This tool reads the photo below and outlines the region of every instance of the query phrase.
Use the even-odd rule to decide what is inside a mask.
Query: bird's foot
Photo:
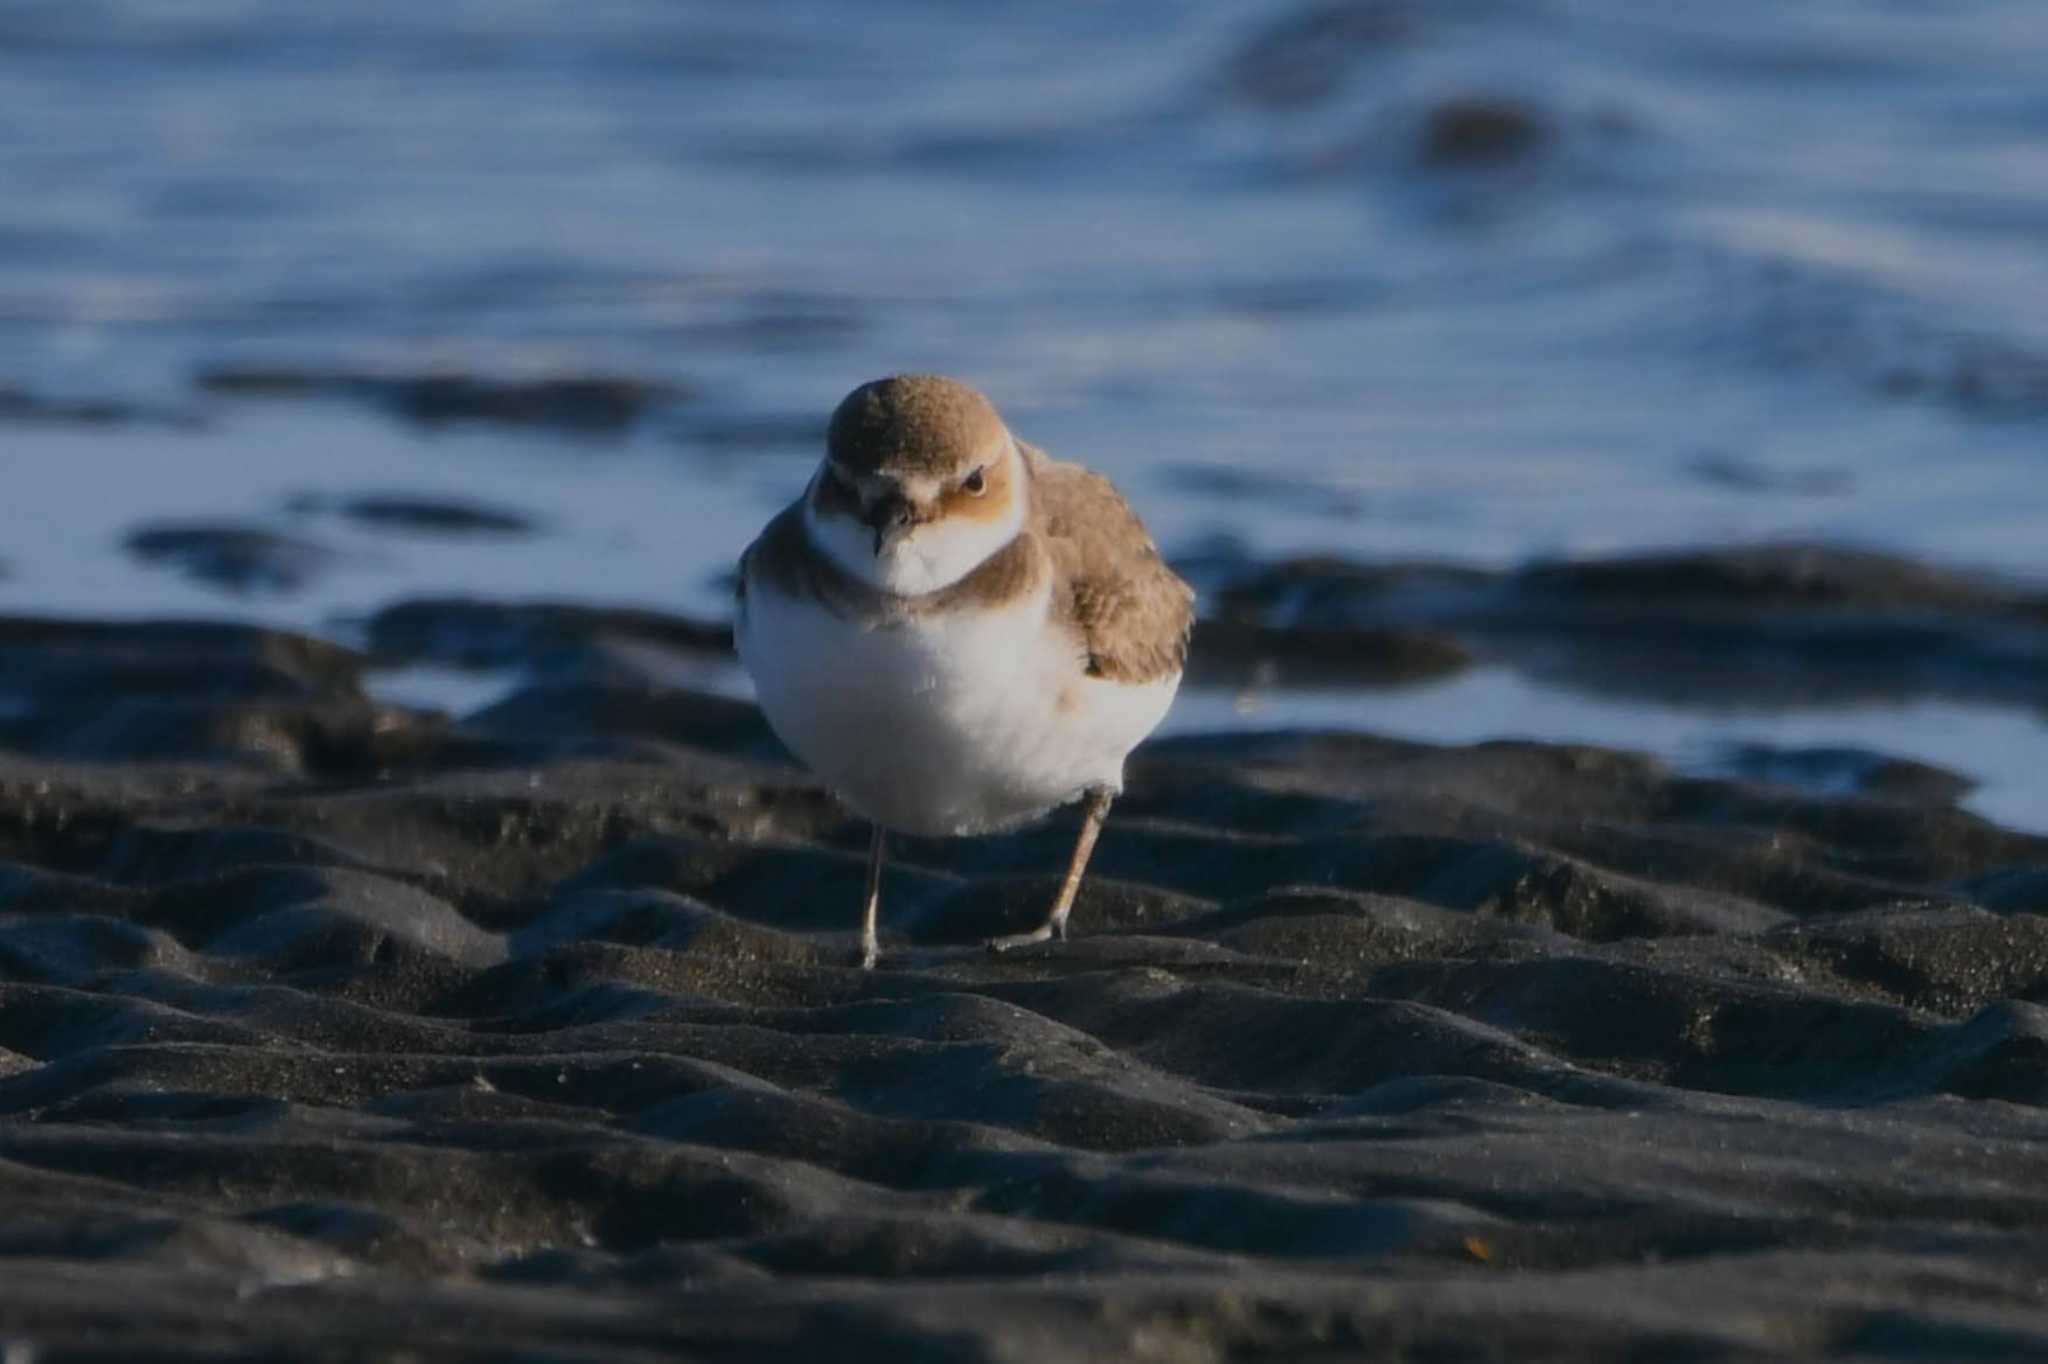
[[[1049,921],[1028,932],[995,937],[985,940],[985,946],[990,953],[999,954],[1015,949],[1055,939],[1064,940],[1066,936],[1064,921]]]
[[[858,968],[864,970],[871,970],[876,967],[879,956],[878,942],[874,940],[864,940],[860,947],[857,958]]]

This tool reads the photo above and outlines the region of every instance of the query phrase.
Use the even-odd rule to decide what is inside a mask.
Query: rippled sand
[[[903,843],[888,886],[884,970],[851,967],[863,830],[781,758],[753,708],[655,683],[617,643],[659,622],[559,613],[529,624],[538,681],[464,724],[366,701],[357,654],[303,638],[230,627],[6,624],[6,660],[17,695],[0,770],[0,1240],[0,1333],[44,1359],[132,1357],[144,1348],[330,1359],[942,1357],[1052,1359],[1414,1353],[1598,1358],[2031,1354],[2048,1348],[2040,1296],[2048,1089],[2048,844],[1955,810],[1938,782],[1835,796],[1678,775],[1637,755],[1522,743],[1443,748],[1325,733],[1175,738],[1143,750],[1078,907],[1076,940],[994,960],[974,943],[1039,911],[1068,836],[1061,822],[996,840]]]

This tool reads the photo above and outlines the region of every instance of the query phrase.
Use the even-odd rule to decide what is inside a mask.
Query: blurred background
[[[983,386],[1026,438],[1110,472],[1219,613],[1279,633],[1182,698],[1175,727],[1329,725],[1446,741],[1512,736],[1646,748],[1686,767],[1857,789],[1913,759],[1960,773],[1982,813],[2048,829],[2048,606],[2039,586],[2048,516],[2048,26],[2025,0],[1647,6],[1628,0],[1219,0],[1082,6],[469,0],[19,0],[0,10],[0,611],[105,617],[208,616],[269,622],[358,642],[370,613],[408,597],[551,598],[723,618],[733,557],[809,474],[826,412],[853,384],[897,369],[940,368]],[[1455,646],[1450,664],[1328,674],[1271,662],[1364,628],[1435,631]],[[461,709],[503,691],[507,676],[411,663],[383,675],[391,697]],[[1796,543],[1866,551],[1844,558],[1638,560],[1646,552]],[[744,694],[734,668],[698,658],[680,679]]]

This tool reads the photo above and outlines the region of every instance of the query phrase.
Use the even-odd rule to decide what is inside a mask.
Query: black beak
[[[890,535],[911,524],[914,518],[914,510],[910,502],[898,492],[889,492],[867,508],[863,519],[873,532],[874,554],[879,555]]]

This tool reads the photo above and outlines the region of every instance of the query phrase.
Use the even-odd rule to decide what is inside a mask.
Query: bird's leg
[[[882,873],[885,857],[885,832],[882,825],[874,823],[867,867],[867,880],[862,919],[860,963],[861,969],[873,969],[877,963],[879,952],[877,926],[880,898]]]
[[[1107,788],[1095,788],[1088,793],[1083,822],[1078,834],[1065,877],[1045,921],[1037,928],[1024,933],[992,938],[986,944],[990,951],[999,952],[1055,938],[1065,940],[1067,920],[1101,829],[1115,795]]]

